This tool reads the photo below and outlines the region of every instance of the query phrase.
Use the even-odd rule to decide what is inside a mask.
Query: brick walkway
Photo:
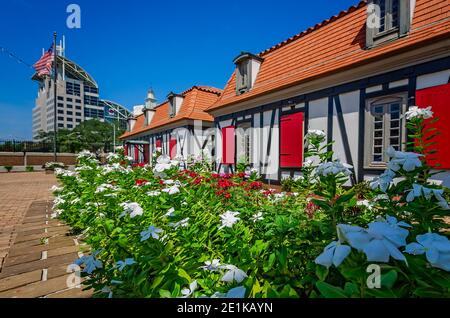
[[[57,220],[50,219],[51,209],[51,195],[49,188],[56,183],[55,176],[42,173],[25,174],[0,174],[0,195],[2,199],[0,203],[0,237],[2,238],[0,247],[3,265],[0,269],[0,298],[9,298],[58,297],[62,298],[75,297],[91,297],[91,292],[84,292],[79,288],[68,288],[67,282],[72,275],[68,271],[68,267],[80,254],[81,247],[75,238],[69,235],[69,228]]]

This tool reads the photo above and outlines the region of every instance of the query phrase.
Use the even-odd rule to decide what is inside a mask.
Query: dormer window
[[[170,93],[167,98],[168,98],[169,112],[169,117],[172,118],[176,116],[181,107],[181,105],[184,99],[185,98],[181,95],[173,93]]]
[[[391,41],[403,36],[407,35],[410,29],[411,21],[411,15],[410,0],[369,0],[368,7],[368,15],[366,27],[366,44],[367,48],[370,48],[388,41]]]
[[[236,94],[240,95],[248,91],[253,87],[263,59],[258,56],[248,53],[242,52],[234,61],[236,68]]]

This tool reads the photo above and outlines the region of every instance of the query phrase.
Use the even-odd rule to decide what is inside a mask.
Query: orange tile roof
[[[238,96],[235,91],[235,72],[230,78],[219,100],[206,111],[211,111],[281,89],[296,85],[300,83],[360,65],[415,47],[426,44],[439,38],[449,37],[450,29],[449,0],[417,0],[410,33],[405,37],[371,49],[365,49],[365,31],[367,2],[363,1],[347,10],[304,31],[258,54],[263,60],[254,85],[250,91]]]
[[[182,104],[179,111],[175,117],[171,118],[169,116],[169,102],[166,101],[156,107],[154,116],[149,126],[144,126],[144,114],[137,116],[136,124],[131,132],[127,132],[119,138],[123,139],[170,124],[183,120],[200,120],[212,122],[214,118],[204,111],[218,100],[222,90],[213,87],[205,86],[194,86],[180,94],[184,97]]]

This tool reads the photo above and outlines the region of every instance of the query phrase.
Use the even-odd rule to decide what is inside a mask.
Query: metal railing
[[[11,140],[0,139],[0,152],[39,152],[48,153],[53,152],[53,144],[46,142],[23,141],[11,139]]]

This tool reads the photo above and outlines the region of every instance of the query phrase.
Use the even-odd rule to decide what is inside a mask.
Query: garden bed
[[[313,130],[307,135],[308,144],[302,177],[283,184],[291,191],[281,192],[264,188],[256,171],[242,171],[236,174],[216,174],[207,161],[176,162],[162,155],[150,165],[131,167],[123,154],[110,154],[106,165],[100,165],[93,155],[87,152],[80,153],[77,171],[55,170],[64,187],[54,189],[56,196],[53,216],[65,220],[92,248],[94,252],[76,261],[86,277],[86,287],[94,289],[96,297],[317,297],[448,297],[450,293],[450,242],[443,232],[449,227],[441,218],[448,216],[447,189],[428,183],[430,168],[425,160],[429,152],[419,144],[410,145],[412,151],[407,153],[388,149],[390,160],[385,173],[371,183],[359,184],[349,189],[343,187],[351,174],[351,168],[333,159],[333,153],[327,151],[323,133]],[[410,118],[409,129],[418,140],[424,139],[424,114]]]

